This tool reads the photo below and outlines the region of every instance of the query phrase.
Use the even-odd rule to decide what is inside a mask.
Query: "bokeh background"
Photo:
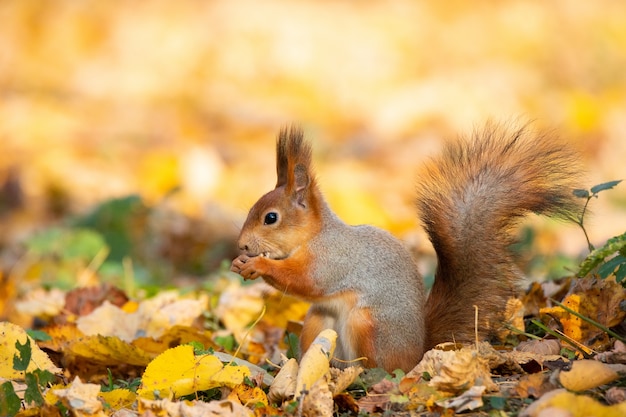
[[[143,229],[147,220],[159,255],[183,266],[187,261],[207,265],[232,255],[233,241],[250,205],[275,184],[274,139],[280,126],[299,122],[313,142],[319,180],[332,207],[349,223],[371,223],[388,229],[419,249],[428,247],[417,227],[413,205],[413,182],[420,162],[437,152],[443,139],[469,132],[487,120],[532,122],[536,128],[554,129],[582,153],[588,182],[581,187],[626,177],[626,2],[606,0],[590,2],[554,1],[427,1],[197,0],[157,1],[72,0],[3,0],[0,4],[0,242],[2,269],[11,269],[20,258],[19,243],[37,231],[89,213],[104,202],[132,195],[153,214],[122,226]],[[586,224],[595,245],[626,230],[626,195],[624,183],[592,203],[593,215]],[[584,252],[587,244],[576,227],[550,226],[554,232],[534,243],[547,252],[556,247],[575,256]]]

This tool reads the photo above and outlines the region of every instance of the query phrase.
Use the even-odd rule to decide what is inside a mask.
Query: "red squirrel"
[[[262,196],[251,209],[238,238],[240,254],[232,263],[231,270],[248,279],[262,278],[277,289],[311,302],[300,337],[301,352],[305,352],[321,329],[332,328],[339,334],[334,357],[343,362],[361,359],[366,367],[379,367],[391,372],[396,369],[410,370],[419,362],[425,351],[444,341],[474,341],[476,330],[483,339],[500,324],[507,299],[515,294],[522,276],[508,247],[515,241],[510,230],[525,215],[531,212],[568,218],[578,211],[579,204],[572,192],[579,176],[576,154],[554,137],[534,134],[526,127],[511,130],[493,123],[469,137],[446,143],[441,156],[427,162],[417,178],[417,206],[420,219],[436,251],[438,263],[434,284],[428,296],[412,255],[399,240],[386,231],[368,225],[350,226],[339,219],[324,200],[313,171],[311,147],[298,128],[285,128],[280,131],[277,142],[277,181],[275,189]],[[478,306],[479,328],[475,329],[475,311],[473,306]]]

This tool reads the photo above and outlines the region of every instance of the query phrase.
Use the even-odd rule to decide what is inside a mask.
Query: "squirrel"
[[[294,127],[280,129],[277,141],[277,181],[275,189],[262,196],[250,210],[238,238],[240,255],[232,261],[231,270],[248,279],[262,278],[274,288],[310,302],[311,306],[305,318],[300,339],[300,353],[305,352],[320,331],[332,327],[338,334],[334,366],[343,366],[344,361],[364,360],[364,366],[382,368],[389,372],[412,369],[429,349],[445,341],[472,342],[476,332],[484,339],[502,322],[507,299],[515,295],[523,276],[509,247],[515,240],[510,231],[528,212],[572,219],[581,207],[573,194],[580,173],[577,154],[553,136],[532,133],[527,126],[510,128],[492,122],[470,136],[446,143],[442,155],[427,162],[417,178],[417,206],[420,220],[435,250],[438,261],[434,284],[428,296],[413,256],[403,243],[386,231],[367,225],[351,226],[341,221],[324,200],[312,167],[312,150],[301,129]],[[478,307],[479,321],[476,330],[474,305]]]

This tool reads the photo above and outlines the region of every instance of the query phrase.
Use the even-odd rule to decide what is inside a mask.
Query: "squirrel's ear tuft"
[[[308,186],[311,182],[312,174],[311,163],[312,153],[310,144],[305,141],[302,129],[296,126],[290,126],[281,129],[278,136],[276,154],[277,162],[277,182],[276,187],[285,186],[295,191],[299,191]]]

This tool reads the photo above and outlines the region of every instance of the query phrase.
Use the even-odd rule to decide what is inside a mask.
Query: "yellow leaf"
[[[573,394],[563,389],[558,389],[550,392],[541,397],[538,401],[532,404],[523,414],[527,416],[535,416],[542,415],[541,411],[547,409],[551,411],[548,415],[556,414],[561,410],[565,410],[568,416],[577,417],[595,416],[596,417],[609,417],[626,415],[626,402],[612,405],[604,405],[592,398],[587,396]]]
[[[114,410],[118,410],[124,408],[130,408],[133,404],[136,399],[137,395],[131,391],[127,389],[115,389],[108,392],[100,392],[98,396],[103,399],[110,408]]]
[[[219,347],[212,341],[211,332],[188,326],[183,326],[175,325],[167,329],[164,334],[156,339],[151,337],[143,337],[133,340],[132,345],[142,349],[148,353],[159,354],[174,346],[186,344],[193,342],[201,343],[205,349],[212,348],[216,349]]]
[[[155,397],[155,391],[162,398],[178,397],[213,388],[225,386],[231,388],[242,383],[245,377],[250,375],[249,369],[242,366],[224,366],[218,358],[211,354],[195,356],[191,345],[183,345],[168,350],[164,352],[148,364],[142,378],[142,385],[138,392],[139,397],[151,399]]]
[[[232,393],[236,395],[241,403],[246,406],[262,404],[266,406],[269,404],[268,399],[266,395],[262,389],[258,387],[252,387],[246,384],[240,384],[235,386]]]
[[[559,380],[562,385],[569,390],[574,391],[583,391],[595,388],[601,385],[609,383],[619,378],[619,374],[608,365],[595,360],[577,360],[572,363],[571,371],[561,371],[559,375]]]
[[[269,392],[269,398],[274,403],[280,403],[284,400],[291,398],[294,394],[296,389],[296,382],[299,366],[297,362],[293,357],[285,362],[270,387]]]
[[[303,390],[310,390],[312,386],[329,372],[330,366],[329,362],[333,355],[336,345],[337,333],[331,329],[325,329],[319,333],[304,355],[301,361],[296,381],[295,398],[299,398]]]
[[[140,366],[146,366],[153,358],[153,356],[139,348],[112,336],[109,337],[97,335],[99,336],[87,336],[76,340],[69,343],[67,350],[68,354],[88,359],[89,361],[106,365],[126,364]]]
[[[22,379],[26,376],[24,371],[17,371],[13,369],[13,357],[17,352],[15,345],[18,340],[21,344],[25,344],[27,339],[30,340],[31,352],[31,360],[25,372],[31,372],[37,369],[46,370],[52,373],[57,373],[61,370],[55,366],[49,358],[48,355],[39,348],[32,338],[27,335],[26,331],[19,326],[8,322],[0,322],[0,377],[8,379]]]
[[[560,321],[563,327],[563,331],[565,335],[577,341],[582,341],[582,329],[581,331],[582,320],[578,317],[569,313],[560,307],[556,306],[554,307],[548,307],[540,309],[540,314],[549,314],[560,319]],[[581,296],[578,294],[569,294],[563,302],[567,307],[577,312],[580,312],[581,304]]]

